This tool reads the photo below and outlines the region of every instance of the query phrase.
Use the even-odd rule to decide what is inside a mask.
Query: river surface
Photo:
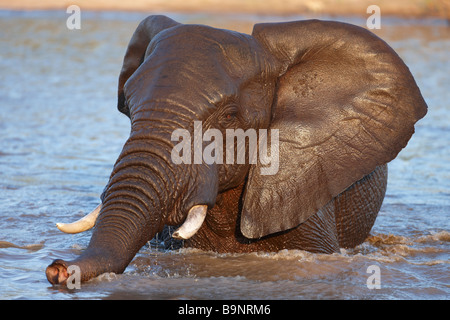
[[[92,232],[74,235],[64,234],[55,228],[55,222],[67,222],[80,218],[95,207],[115,161],[129,133],[130,121],[116,110],[116,92],[117,80],[126,46],[138,23],[146,15],[138,13],[82,12],[81,30],[69,30],[66,26],[66,12],[0,12],[0,299],[353,299],[450,299],[450,65],[450,28],[442,21],[383,18],[377,34],[388,42],[406,62],[415,78],[429,107],[428,115],[417,124],[415,134],[407,146],[390,165],[387,195],[370,237],[357,248],[330,255],[314,254],[298,250],[287,250],[275,253],[221,254],[190,249],[166,251],[157,245],[146,245],[122,275],[105,274],[87,283],[78,290],[50,286],[45,277],[45,268],[54,258],[73,259],[87,246]],[[303,19],[308,17],[277,17],[189,14],[169,14],[173,19],[186,23],[200,23],[250,33],[253,23]],[[365,19],[342,17],[331,18],[364,26]],[[379,275],[379,289],[370,289],[374,276]]]

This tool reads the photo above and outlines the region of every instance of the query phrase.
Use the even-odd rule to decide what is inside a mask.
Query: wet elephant
[[[199,25],[183,25],[163,16],[150,16],[140,23],[128,45],[119,79],[118,109],[131,119],[131,132],[116,163],[101,198],[101,205],[87,217],[76,223],[59,225],[61,230],[78,233],[95,225],[88,248],[74,261],[55,260],[46,270],[47,279],[54,284],[66,282],[68,265],[79,265],[82,280],[86,281],[104,272],[122,273],[141,247],[167,225],[180,226],[174,235],[187,240],[184,245],[221,252],[274,251],[293,248],[325,253],[336,252],[341,247],[353,247],[364,241],[370,232],[385,195],[387,180],[387,165],[406,145],[414,131],[414,124],[426,114],[427,106],[407,66],[385,42],[363,28],[343,23],[313,20],[255,25],[251,35]],[[276,171],[263,174],[268,162],[234,161],[215,149],[215,161],[195,158],[195,147],[174,153],[183,138],[173,136],[176,130],[183,130],[195,138],[196,123],[214,134],[215,145],[225,145],[227,130],[264,133],[270,156],[277,155]],[[250,144],[247,139],[244,144],[232,146],[235,151],[250,151]],[[191,161],[174,161],[174,154],[185,160],[190,153]],[[206,148],[210,139],[201,140],[201,148]],[[264,140],[262,135],[257,135],[258,143]],[[270,146],[275,133],[278,139]]]

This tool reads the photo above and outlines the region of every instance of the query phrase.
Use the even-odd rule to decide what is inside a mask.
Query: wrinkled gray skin
[[[47,279],[54,284],[66,282],[68,265],[77,264],[80,268],[83,282],[105,272],[122,273],[141,247],[166,225],[182,224],[189,209],[195,205],[208,205],[209,209],[204,225],[186,245],[224,252],[246,252],[256,250],[276,251],[285,248],[296,248],[319,252],[335,252],[339,247],[354,246],[365,240],[373,224],[385,194],[388,163],[404,148],[414,131],[414,124],[426,114],[427,107],[413,78],[405,64],[387,44],[365,29],[348,24],[315,20],[255,25],[252,35],[198,25],[183,25],[163,16],[149,16],[139,25],[128,46],[119,80],[118,109],[131,118],[131,133],[115,165],[109,181],[101,198],[103,205],[88,247],[75,261],[56,260],[46,269]],[[274,175],[260,175],[261,164],[185,164],[175,165],[171,160],[171,151],[176,142],[170,141],[174,129],[186,128],[192,133],[194,120],[203,121],[203,129],[216,128],[224,133],[227,128],[279,129],[280,140],[279,171]]]

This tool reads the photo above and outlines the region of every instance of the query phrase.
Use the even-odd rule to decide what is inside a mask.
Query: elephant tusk
[[[90,229],[94,226],[97,218],[101,210],[103,204],[99,204],[93,211],[84,217],[75,222],[66,224],[64,223],[56,223],[57,228],[62,231],[66,233],[78,233],[89,230]]]
[[[182,226],[175,231],[172,236],[173,238],[186,240],[193,236],[201,227],[206,216],[208,205],[197,205],[192,207],[189,211],[186,219]]]

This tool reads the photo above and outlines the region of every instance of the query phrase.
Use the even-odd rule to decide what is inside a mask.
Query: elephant
[[[100,198],[101,202],[95,210],[77,222],[56,224],[63,232],[74,233],[94,228],[87,248],[73,261],[55,260],[46,268],[46,277],[51,284],[65,284],[69,276],[67,269],[70,265],[78,265],[83,282],[106,272],[123,273],[138,251],[167,226],[179,227],[172,235],[184,240],[184,246],[219,252],[274,252],[285,249],[296,249],[325,254],[357,246],[368,238],[385,196],[387,181],[387,166],[407,144],[414,132],[414,125],[427,114],[427,105],[408,67],[387,43],[365,28],[337,21],[313,20],[255,24],[251,35],[197,24],[182,24],[162,15],[151,15],[139,23],[127,47],[118,81],[118,110],[130,118],[131,130]],[[266,130],[266,140],[278,134],[269,154],[278,156],[277,171],[272,174],[261,174],[268,165],[261,160],[252,163],[247,155],[244,162],[199,160],[174,163],[172,153],[182,138],[173,139],[175,130],[182,129],[195,136],[195,122],[224,136],[227,130],[259,130],[258,141],[263,141],[262,130]],[[231,147],[249,152],[249,141]],[[185,149],[183,156],[194,150]],[[202,149],[206,140],[199,143]]]

